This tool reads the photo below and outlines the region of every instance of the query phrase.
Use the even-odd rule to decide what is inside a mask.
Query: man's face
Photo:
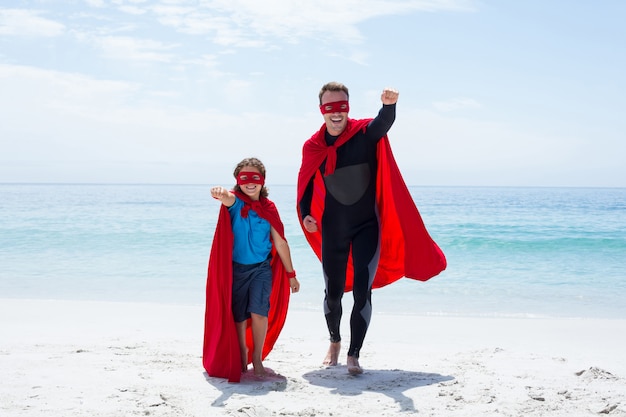
[[[346,111],[326,113],[323,116],[328,131],[331,135],[336,136],[340,135],[346,128],[348,117],[348,112]],[[323,106],[327,103],[331,103],[341,101],[347,101],[348,97],[346,93],[342,91],[326,91],[322,96],[321,105]]]

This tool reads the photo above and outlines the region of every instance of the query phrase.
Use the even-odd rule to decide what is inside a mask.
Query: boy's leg
[[[252,362],[254,370],[254,374],[258,376],[265,376],[267,372],[262,363],[262,355],[268,328],[268,318],[270,306],[270,298],[272,287],[272,271],[269,259],[260,264],[253,274],[254,278],[250,290],[250,299],[249,310],[251,318],[251,326],[253,343]]]
[[[246,343],[246,336],[247,320],[245,321],[236,323],[237,334],[238,336],[239,345],[241,361],[242,372],[247,372],[248,356],[248,349]]]
[[[262,352],[267,332],[268,324],[268,318],[255,313],[251,313],[251,324],[254,346],[252,356],[252,362],[254,370],[254,374],[260,376],[267,374],[262,363]]]

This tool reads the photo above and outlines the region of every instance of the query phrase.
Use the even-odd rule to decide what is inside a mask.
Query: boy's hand
[[[290,285],[291,291],[292,293],[296,293],[298,292],[300,288],[300,284],[297,278],[290,278]]]
[[[212,197],[220,201],[230,195],[229,190],[223,187],[219,186],[211,188],[211,193]]]

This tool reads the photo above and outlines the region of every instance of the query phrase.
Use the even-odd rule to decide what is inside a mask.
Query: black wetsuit
[[[322,228],[322,262],[325,281],[324,309],[331,342],[340,342],[340,322],[342,314],[341,302],[345,287],[347,261],[351,248],[354,271],[353,295],[354,303],[350,321],[351,339],[348,355],[358,358],[371,319],[371,288],[378,264],[380,245],[379,226],[376,199],[377,143],[390,129],[395,119],[395,104],[382,106],[377,117],[370,122],[364,132],[360,131],[337,149],[337,159],[335,172],[324,178],[326,188],[325,209],[321,220]],[[303,218],[309,215],[312,198],[313,180],[311,179],[300,201],[300,211]],[[326,143],[331,146],[339,137],[331,136],[326,130]],[[325,161],[319,169],[324,173]]]

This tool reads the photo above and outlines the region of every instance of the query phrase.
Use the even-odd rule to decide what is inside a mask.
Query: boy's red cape
[[[233,235],[229,211],[225,206],[221,205],[209,260],[206,290],[206,301],[203,355],[203,365],[209,376],[214,377],[227,378],[229,382],[239,382],[241,377],[241,367],[239,343],[232,311],[232,265]],[[272,248],[271,264],[273,276],[267,334],[262,353],[263,360],[272,349],[282,329],[286,319],[290,294],[289,280],[283,265],[275,249]],[[242,194],[237,193],[247,206],[252,208],[262,217],[269,221],[272,227],[284,238],[284,227],[274,203],[266,198],[252,204]],[[248,364],[251,363],[251,356],[253,348],[251,327],[248,322],[247,337],[248,353]]]
[[[445,255],[428,233],[417,208],[403,179],[393,156],[387,135],[378,142],[377,197],[377,202],[380,219],[381,236],[381,248],[379,264],[372,288],[379,288],[394,282],[403,277],[425,281],[437,275],[445,269],[447,265]],[[324,211],[325,187],[319,168],[326,158],[326,174],[333,173],[336,160],[336,148],[349,140],[360,130],[364,129],[372,119],[349,119],[347,126],[332,147],[327,146],[325,140],[325,125],[304,144],[302,163],[299,173],[297,188],[297,204],[298,218],[307,240],[319,259],[321,260],[322,215]],[[315,178],[310,215],[317,220],[318,233],[308,233],[302,222],[299,203],[311,178]],[[353,269],[351,255],[348,264],[345,292],[352,290],[353,280]]]

